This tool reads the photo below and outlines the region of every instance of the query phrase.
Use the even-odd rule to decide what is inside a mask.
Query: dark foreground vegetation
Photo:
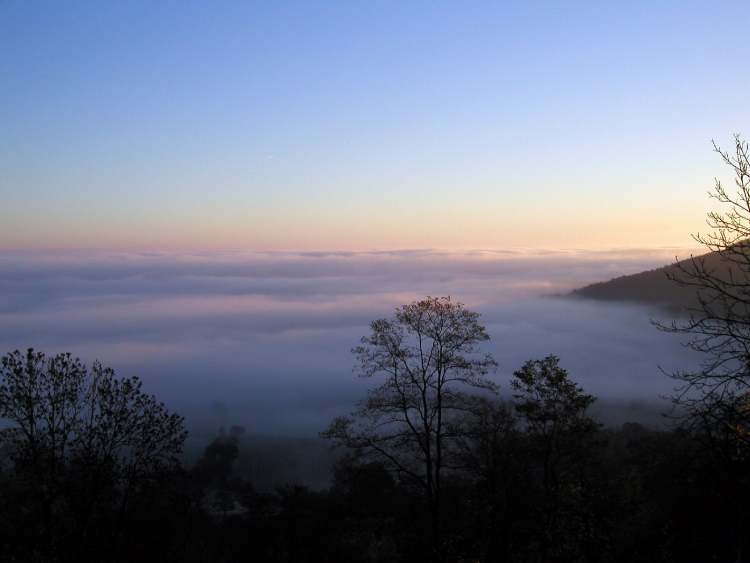
[[[595,398],[576,385],[555,356],[528,361],[516,370],[504,395],[497,394],[494,359],[480,350],[488,336],[477,314],[448,298],[429,298],[400,307],[392,318],[376,320],[355,351],[359,375],[373,379],[373,386],[351,415],[335,419],[322,433],[339,452],[327,490],[312,490],[293,483],[272,492],[258,490],[235,469],[242,428],[223,430],[190,467],[181,462],[185,433],[182,418],[142,391],[138,378],[120,379],[98,363],[89,368],[69,355],[46,356],[32,350],[4,355],[0,368],[0,558],[8,562],[91,562],[130,561],[327,563],[356,562],[739,562],[750,561],[750,250],[750,163],[748,145],[737,137],[734,154],[718,152],[735,173],[736,193],[730,195],[718,181],[713,196],[730,211],[708,215],[713,234],[698,238],[713,254],[678,263],[666,275],[695,296],[682,320],[659,328],[684,335],[688,346],[706,358],[700,370],[670,374],[678,386],[673,400],[680,416],[669,429],[652,429],[633,423],[606,429],[589,415]]]
[[[514,376],[513,401],[503,402],[489,395],[472,398],[451,422],[440,480],[439,507],[436,513],[418,472],[424,456],[404,444],[398,461],[411,466],[415,476],[393,470],[387,459],[378,459],[364,448],[345,450],[333,468],[330,489],[316,491],[292,484],[272,492],[260,492],[234,472],[241,428],[221,432],[192,467],[182,467],[178,458],[184,434],[180,419],[140,392],[137,380],[119,380],[97,365],[90,371],[69,356],[46,357],[32,351],[3,358],[1,397],[4,415],[16,424],[3,432],[3,470],[0,479],[0,545],[2,561],[258,561],[281,562],[478,561],[743,561],[748,535],[748,460],[742,443],[726,426],[656,431],[634,424],[605,430],[588,417],[585,410],[594,399],[572,383],[554,356],[525,364]]]

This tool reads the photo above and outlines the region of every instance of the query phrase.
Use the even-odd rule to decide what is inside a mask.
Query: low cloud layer
[[[347,411],[369,383],[353,377],[350,349],[366,331],[369,320],[389,315],[395,306],[426,295],[450,295],[481,312],[492,338],[488,348],[499,360],[501,384],[524,360],[555,352],[581,385],[604,398],[650,401],[671,389],[672,384],[657,368],[691,367],[695,362],[673,337],[656,332],[648,320],[660,313],[635,306],[607,305],[559,297],[577,286],[662,265],[675,258],[675,249],[631,250],[605,252],[567,251],[443,252],[428,250],[357,253],[125,253],[0,254],[0,350],[31,347],[49,352],[70,351],[88,361],[98,358],[124,375],[141,374],[148,388],[186,415],[195,424],[211,419],[241,422],[260,432],[316,433],[331,416]]]

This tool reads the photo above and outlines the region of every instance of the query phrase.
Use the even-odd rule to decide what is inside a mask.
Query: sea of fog
[[[676,337],[658,332],[650,321],[667,313],[634,305],[602,304],[563,296],[575,287],[671,262],[675,249],[628,250],[601,252],[571,250],[443,252],[432,250],[342,253],[294,252],[3,253],[0,257],[0,352],[31,347],[50,353],[69,351],[87,361],[99,359],[122,375],[140,375],[147,389],[185,416],[191,428],[214,432],[218,425],[241,424],[254,434],[315,436],[333,416],[347,412],[373,381],[359,379],[352,373],[353,359],[350,352],[373,319],[390,315],[396,306],[427,295],[452,297],[479,311],[492,339],[486,348],[499,360],[498,380],[507,394],[507,377],[526,360],[554,354],[586,390],[635,414],[644,405],[654,406],[674,385],[658,370],[694,367],[697,359],[686,352]]]

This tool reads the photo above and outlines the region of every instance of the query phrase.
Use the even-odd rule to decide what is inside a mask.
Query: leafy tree
[[[143,392],[138,377],[117,378],[113,370],[95,362],[90,369],[68,353],[49,357],[29,349],[25,354],[18,351],[4,355],[0,363],[0,416],[9,423],[0,433],[0,445],[8,454],[5,470],[10,477],[13,491],[26,499],[9,520],[17,527],[9,540],[17,543],[24,537],[35,553],[63,553],[73,559],[77,549],[84,550],[94,544],[116,546],[129,514],[131,506],[143,492],[157,485],[180,467],[179,457],[186,435],[181,417],[168,411],[163,404]],[[106,555],[88,553],[88,558],[104,560]]]
[[[592,494],[592,479],[589,473],[593,466],[592,457],[598,425],[587,411],[596,399],[585,392],[569,378],[567,371],[559,366],[559,359],[553,354],[541,360],[529,360],[515,373],[511,385],[514,391],[515,408],[522,422],[530,450],[527,455],[538,461],[541,475],[541,496],[538,500],[538,521],[541,525],[540,548],[542,561],[564,557],[570,558],[572,552],[582,551],[584,547],[596,542],[595,518],[592,512],[592,500],[598,495]]]
[[[239,455],[239,440],[245,429],[240,426],[232,426],[228,434],[222,426],[218,435],[206,448],[192,469],[191,473],[194,483],[199,489],[199,493],[204,507],[216,515],[223,514],[224,516],[244,510],[241,499],[252,493],[252,487],[238,476],[233,475],[235,462]]]
[[[226,488],[233,471],[233,466],[239,455],[239,438],[244,432],[244,428],[237,426],[232,426],[228,434],[221,427],[219,434],[206,448],[193,469],[193,474],[201,486],[205,487]]]
[[[523,452],[523,437],[512,404],[489,397],[475,397],[464,415],[461,444],[464,473],[468,478],[471,488],[464,500],[474,511],[466,526],[463,535],[473,537],[474,550],[481,561],[510,561],[513,543],[523,543],[522,528],[529,512],[528,499],[528,473]]]
[[[514,391],[515,408],[526,424],[526,432],[540,439],[550,460],[550,464],[554,464],[554,457],[565,453],[561,448],[561,442],[579,434],[588,434],[599,426],[586,412],[595,400],[594,396],[585,393],[582,388],[569,378],[567,370],[559,366],[559,358],[551,354],[541,360],[529,360],[514,375],[511,386]]]
[[[490,338],[479,321],[479,314],[448,298],[427,298],[398,308],[393,319],[378,319],[371,324],[371,334],[362,338],[362,344],[353,350],[357,357],[359,373],[365,377],[383,377],[382,383],[371,391],[351,416],[337,418],[323,435],[340,445],[358,451],[363,457],[377,460],[422,491],[426,500],[430,517],[431,542],[437,557],[443,552],[441,522],[441,489],[444,472],[451,469],[453,448],[456,438],[456,414],[466,407],[466,389],[494,391],[496,386],[487,376],[497,366],[493,358],[480,352],[479,345]]]

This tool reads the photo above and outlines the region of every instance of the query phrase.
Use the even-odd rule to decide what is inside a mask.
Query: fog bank
[[[561,297],[575,287],[668,263],[678,251],[671,249],[613,251],[466,251],[409,250],[396,252],[294,253],[7,253],[0,255],[0,351],[32,347],[51,353],[68,350],[86,360],[100,359],[123,375],[140,375],[150,391],[187,416],[189,427],[214,430],[217,424],[243,423],[250,432],[314,436],[334,415],[346,412],[371,383],[353,376],[350,350],[367,331],[369,320],[390,315],[397,305],[428,295],[450,295],[480,312],[492,339],[487,347],[499,362],[498,380],[507,393],[506,379],[524,360],[556,353],[576,381],[604,400],[631,404],[634,412],[672,390],[672,382],[657,370],[691,367],[695,362],[674,337],[656,332],[649,321],[662,313],[645,307],[605,304]]]

